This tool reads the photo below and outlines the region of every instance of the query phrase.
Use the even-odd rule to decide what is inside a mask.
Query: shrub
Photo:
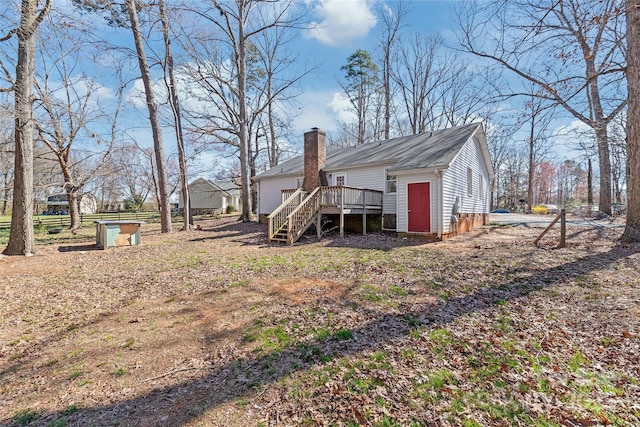
[[[226,212],[227,214],[231,214],[235,212],[236,212],[236,208],[234,206],[230,205],[229,204],[226,208]]]
[[[548,210],[545,206],[539,205],[537,205],[532,207],[532,213],[537,214],[545,215],[548,214]]]

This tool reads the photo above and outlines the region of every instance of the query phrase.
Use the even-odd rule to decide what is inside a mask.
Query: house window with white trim
[[[335,175],[335,185],[338,186],[344,186],[345,184],[345,174]]]
[[[479,174],[479,198],[481,199],[483,198],[484,188],[484,182],[482,174]]]
[[[387,171],[386,176],[386,181],[385,190],[387,194],[395,194],[397,191],[397,175],[389,174]]]
[[[470,168],[468,168],[467,171],[467,194],[468,196],[472,196],[473,194],[473,170]]]

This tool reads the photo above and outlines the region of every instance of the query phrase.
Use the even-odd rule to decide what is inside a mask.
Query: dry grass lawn
[[[399,238],[389,234],[308,239],[292,247],[268,244],[264,225],[238,223],[235,217],[201,221],[202,230],[162,235],[149,224],[143,227],[142,246],[96,251],[91,238],[40,246],[40,255],[28,258],[0,256],[0,425],[77,426],[250,426],[267,425],[476,426],[537,426],[640,425],[640,245],[619,244],[617,230],[571,229],[567,249],[554,249],[558,231],[552,231],[538,248],[532,244],[540,229],[489,227],[441,243]]]

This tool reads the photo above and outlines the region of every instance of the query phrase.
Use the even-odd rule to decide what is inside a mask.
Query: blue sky
[[[337,121],[347,107],[346,102],[338,97],[341,92],[338,82],[345,74],[339,68],[346,63],[348,57],[357,49],[365,49],[371,52],[375,51],[382,26],[379,14],[381,3],[367,0],[325,0],[315,3],[313,11],[320,30],[305,32],[297,44],[300,51],[320,64],[320,68],[303,83],[303,107],[298,128],[304,130],[316,126],[331,132],[335,130]],[[437,1],[424,0],[406,2],[411,13],[407,14],[405,32],[410,33],[419,32],[423,34],[439,34],[453,43],[452,32],[455,21],[453,11],[454,1]]]
[[[290,142],[294,149],[300,149],[302,144],[302,134],[312,127],[318,127],[330,133],[336,132],[339,120],[348,117],[348,102],[341,96],[342,92],[338,82],[345,73],[339,69],[356,49],[365,49],[374,52],[378,44],[382,26],[380,15],[382,7],[387,3],[393,10],[396,5],[393,0],[300,0],[300,4],[310,8],[311,14],[308,19],[318,24],[314,30],[301,30],[289,49],[299,55],[300,64],[318,64],[318,69],[304,78],[297,87],[300,92],[298,114],[294,121],[295,134]],[[461,3],[455,0],[445,1],[430,0],[410,1],[406,0],[405,5],[410,12],[404,21],[406,26],[403,30],[404,34],[440,35],[449,46],[456,46],[456,18],[453,8]],[[130,86],[129,95],[136,110],[126,114],[121,123],[141,145],[152,145],[152,138],[148,123],[148,115],[142,95],[142,83],[139,79]],[[109,28],[101,19],[96,19],[93,24],[96,31],[106,34],[111,41],[118,41],[124,45],[132,46],[129,30]],[[220,155],[220,151],[212,150],[201,155],[197,175],[204,174],[212,168],[208,165],[223,165],[231,160]],[[173,128],[166,128],[163,135],[166,154],[175,152],[175,140]],[[469,56],[468,65],[472,68],[478,60]],[[140,71],[133,67],[130,77],[138,75]],[[162,77],[157,67],[154,72],[156,78]],[[164,86],[159,83],[158,88]]]
[[[367,49],[373,54],[379,42],[379,36],[382,30],[382,23],[380,18],[381,8],[387,3],[392,9],[396,6],[393,1],[373,0],[306,0],[304,5],[310,8],[311,14],[308,18],[317,26],[311,30],[302,30],[288,49],[299,55],[300,64],[316,64],[318,68],[302,80],[297,88],[300,92],[298,114],[294,121],[295,134],[290,142],[294,149],[301,150],[303,133],[313,127],[321,128],[329,133],[336,132],[338,121],[348,118],[348,102],[341,96],[342,91],[338,82],[345,74],[340,68],[356,49]],[[405,6],[410,12],[405,19],[404,33],[438,34],[451,44],[455,44],[454,34],[455,18],[453,7],[457,1],[445,1],[424,0],[420,1],[406,1]],[[214,164],[222,164],[228,161],[220,158],[220,152],[213,150],[201,155],[200,161],[201,165]],[[137,139],[144,139],[151,142],[151,133],[142,121],[137,121],[138,128],[133,132]],[[175,144],[172,130],[168,128],[164,134],[168,153],[172,151]],[[138,104],[141,117],[147,117],[144,103],[141,98]],[[142,89],[141,81],[137,81],[136,86],[138,91]]]

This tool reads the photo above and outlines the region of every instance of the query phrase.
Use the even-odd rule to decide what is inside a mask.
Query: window
[[[473,172],[471,168],[468,168],[467,171],[467,192],[468,196],[472,196],[473,192],[473,179],[472,181],[473,176]]]
[[[482,174],[479,174],[479,198],[481,199],[483,198],[484,188],[484,182]]]
[[[397,175],[393,175],[388,173],[386,175],[386,181],[385,190],[387,194],[393,194],[397,192]]]
[[[338,186],[344,186],[345,184],[345,175],[341,174],[343,175],[336,175],[335,178],[335,185]]]

